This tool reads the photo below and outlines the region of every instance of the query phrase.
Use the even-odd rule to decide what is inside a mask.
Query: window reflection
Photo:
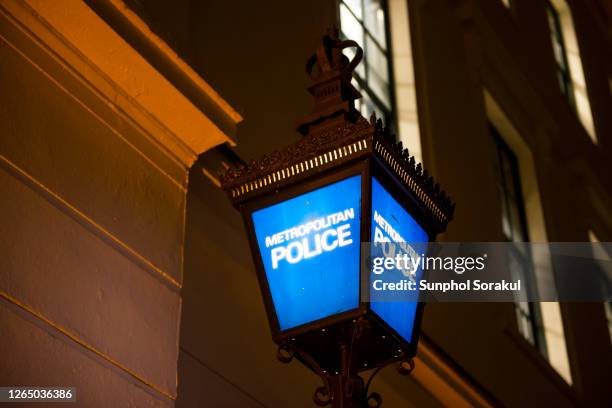
[[[356,102],[356,106],[367,119],[374,110],[380,116],[384,117],[387,126],[393,127],[393,99],[390,69],[390,53],[388,49],[387,26],[387,20],[385,4],[384,0],[341,0],[339,4],[339,12],[342,37],[354,40],[364,49],[364,62],[357,67],[354,82],[355,86],[359,89],[362,95],[362,100]],[[348,49],[343,52],[350,58],[354,57],[354,51]]]

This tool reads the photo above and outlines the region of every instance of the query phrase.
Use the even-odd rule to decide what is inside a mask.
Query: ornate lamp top
[[[357,114],[354,104],[355,99],[361,98],[361,94],[351,83],[353,72],[363,57],[363,49],[353,40],[339,40],[337,28],[333,28],[322,38],[322,43],[315,52],[308,60],[306,66],[306,71],[313,81],[313,85],[308,88],[315,100],[313,112],[298,125],[297,130],[303,135],[316,131],[326,125],[330,125],[330,119],[345,116],[349,119],[355,119]],[[350,60],[343,54],[342,50],[353,46],[356,50],[354,58]]]
[[[455,205],[435,181],[396,139],[384,126],[381,119],[377,119],[374,113],[368,122],[355,108],[354,101],[362,96],[351,83],[352,73],[362,58],[363,51],[356,42],[350,40],[340,41],[337,29],[332,29],[323,37],[322,44],[306,63],[306,70],[314,82],[308,89],[315,99],[314,111],[300,122],[297,129],[303,136],[300,140],[279,151],[275,151],[249,163],[228,169],[222,177],[223,188],[234,205],[238,207],[247,200],[299,182],[332,168],[346,163],[373,156],[387,165],[401,183],[429,213],[440,232],[444,231],[454,212]],[[351,60],[342,54],[342,50],[349,47],[356,47],[355,57]]]

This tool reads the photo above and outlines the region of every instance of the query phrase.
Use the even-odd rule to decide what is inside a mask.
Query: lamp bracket
[[[415,366],[414,360],[405,354],[374,367],[366,384],[359,374],[354,361],[358,360],[359,340],[365,332],[371,328],[367,319],[356,319],[352,326],[352,334],[349,345],[341,342],[339,346],[340,364],[341,369],[336,372],[330,372],[325,370],[317,363],[313,357],[290,340],[282,343],[278,346],[277,359],[283,363],[290,363],[296,357],[310,368],[321,378],[323,385],[316,388],[313,397],[313,401],[317,406],[324,407],[329,405],[333,408],[376,408],[382,406],[382,396],[376,392],[369,393],[369,389],[373,379],[383,368],[394,362],[398,363],[397,371],[402,375],[407,375],[411,373]]]

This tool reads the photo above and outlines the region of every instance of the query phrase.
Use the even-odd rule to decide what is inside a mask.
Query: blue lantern
[[[230,168],[223,177],[223,187],[232,203],[243,215],[273,338],[279,346],[279,359],[286,362],[295,357],[321,376],[324,385],[316,390],[314,400],[318,405],[349,406],[376,405],[381,399],[377,393],[369,394],[358,372],[400,361],[401,371],[409,371],[416,351],[423,308],[416,290],[390,300],[375,290],[378,277],[372,266],[372,260],[385,258],[410,251],[425,253],[429,242],[446,229],[455,207],[433,180],[374,115],[367,121],[356,111],[354,101],[361,96],[351,83],[352,73],[362,57],[362,49],[353,41],[339,41],[336,30],[323,37],[323,43],[307,64],[307,71],[315,83],[308,89],[315,99],[314,111],[297,126],[303,137],[296,143],[243,166]],[[349,61],[341,52],[348,47],[356,48],[353,60]],[[405,276],[397,275],[385,283],[401,283]],[[411,279],[418,283],[421,271],[416,270]]]

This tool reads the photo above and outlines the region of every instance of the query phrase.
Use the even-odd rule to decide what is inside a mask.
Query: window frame
[[[364,78],[358,72],[354,72],[353,78],[357,84],[359,90],[374,104],[373,109],[379,117],[383,116],[385,124],[392,132],[397,133],[395,82],[393,70],[392,53],[392,43],[391,39],[388,4],[387,0],[380,0],[382,9],[384,13],[384,31],[386,46],[386,50],[367,27],[364,18],[359,18],[351,8],[348,3],[343,0],[337,0],[336,4],[337,16],[337,21],[341,37],[346,39],[342,28],[340,10],[342,4],[360,25],[363,32],[363,38],[359,39],[349,38],[358,42],[363,49],[364,55],[362,62],[364,69]],[[369,84],[368,71],[368,62],[367,57],[368,47],[366,39],[372,41],[375,47],[385,56],[387,61],[386,66],[388,78],[389,108],[387,108],[385,104]],[[365,0],[357,0],[360,4],[362,14],[365,10]]]
[[[519,229],[521,237],[519,241],[514,238],[514,228],[510,226],[512,238],[503,233],[505,239],[510,242],[529,242],[529,237],[527,223],[527,214],[525,209],[520,177],[519,162],[516,155],[497,130],[493,124],[489,123],[489,132],[493,139],[496,151],[496,168],[499,179],[498,183],[500,187],[501,199],[505,202],[502,211],[506,210],[507,214],[501,214],[508,218],[512,225],[512,215],[509,202],[513,194],[517,210]],[[517,326],[519,333],[531,343],[544,357],[548,359],[543,319],[539,304],[535,302],[517,302],[513,304],[517,315]],[[516,257],[526,264],[528,273],[533,273],[533,260],[530,252],[522,253],[516,251]],[[511,180],[506,180],[506,174],[503,168],[502,159],[510,164],[510,174]],[[529,333],[520,327],[524,320],[528,321]],[[533,291],[538,288],[530,287],[526,290]],[[512,195],[507,192],[508,187],[512,189]]]
[[[561,24],[559,11],[555,7],[550,0],[546,0],[546,10],[551,40],[556,42],[551,44],[553,48],[553,55],[557,77],[564,83],[559,85],[562,93],[572,109],[576,111],[576,104],[574,92],[574,86],[568,61],[567,52]],[[554,48],[555,44],[559,47],[561,54],[561,62],[557,59]],[[549,23],[552,16],[553,26]]]

